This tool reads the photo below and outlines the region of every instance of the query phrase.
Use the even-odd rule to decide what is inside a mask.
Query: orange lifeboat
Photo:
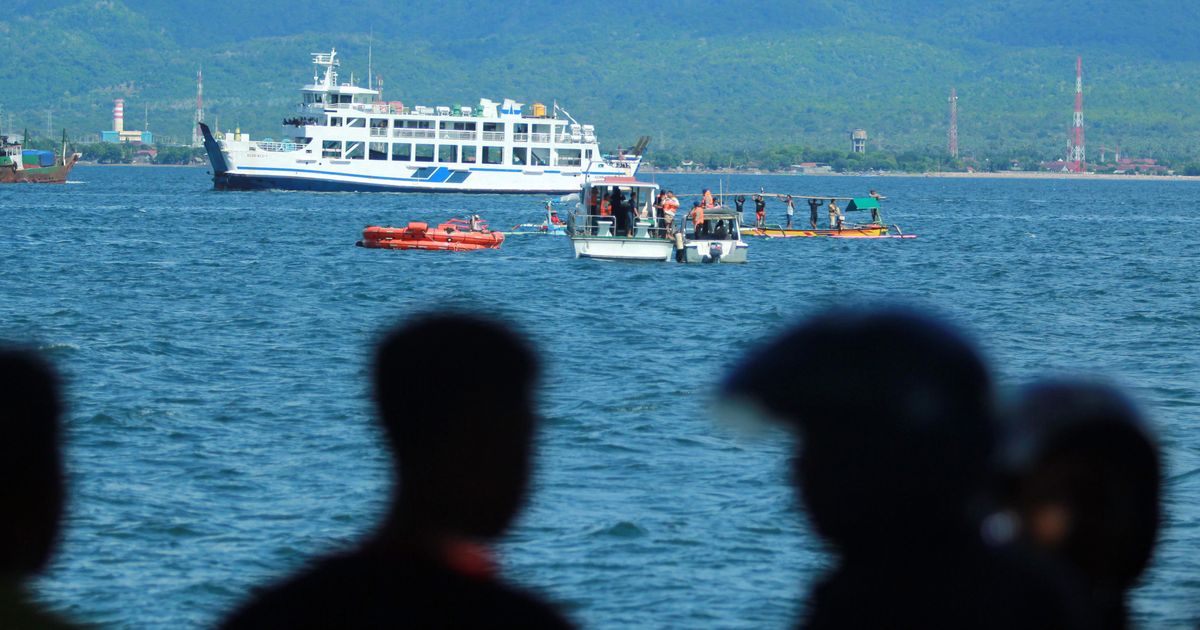
[[[417,250],[469,251],[484,249],[498,249],[504,241],[503,233],[490,231],[485,224],[477,221],[474,227],[467,220],[453,219],[432,229],[424,222],[411,222],[404,228],[369,226],[363,230],[363,239],[356,243],[359,247],[384,249]]]

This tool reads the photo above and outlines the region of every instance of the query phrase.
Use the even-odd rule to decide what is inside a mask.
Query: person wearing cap
[[[992,413],[992,376],[971,343],[939,320],[901,309],[869,308],[826,312],[796,326],[747,357],[724,382],[723,398],[782,422],[798,435],[792,474],[802,505],[814,530],[834,556],[830,570],[816,583],[806,603],[802,628],[1088,628],[1076,606],[1077,594],[1056,572],[1005,547],[992,544],[981,535],[996,435]],[[863,383],[851,391],[811,386],[827,380],[831,374]]]
[[[1005,413],[1008,438],[1003,460],[1008,474],[1005,505],[1016,523],[1019,539],[1062,560],[1085,581],[1089,607],[1105,630],[1119,630],[1129,627],[1128,594],[1150,563],[1162,519],[1162,462],[1156,439],[1137,407],[1117,388],[1098,382],[1056,379],[1037,382],[1022,389]]]

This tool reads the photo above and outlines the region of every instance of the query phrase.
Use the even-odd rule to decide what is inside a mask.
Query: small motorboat
[[[510,235],[542,235],[563,236],[567,235],[567,224],[559,218],[557,212],[553,207],[553,202],[547,200],[546,207],[546,219],[540,223],[524,223],[514,226],[511,231],[504,233]]]
[[[476,215],[467,220],[452,219],[431,229],[426,222],[409,222],[407,226],[402,228],[371,226],[366,227],[363,232],[363,239],[357,242],[357,246],[367,248],[413,250],[468,251],[487,249],[498,249],[504,241],[504,234],[490,230],[484,222]]]
[[[676,249],[676,258],[677,262],[696,263],[743,263],[747,261],[748,245],[741,239],[741,231],[736,212],[720,207],[706,210],[703,224],[690,233],[687,229],[675,233]]]

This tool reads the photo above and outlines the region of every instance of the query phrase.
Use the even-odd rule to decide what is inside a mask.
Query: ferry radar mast
[[[336,67],[340,66],[340,62],[336,58],[336,50],[335,48],[329,53],[312,53],[314,68],[314,76],[313,83],[322,85],[327,89],[336,87],[337,77]],[[319,75],[321,66],[325,67],[323,80]]]

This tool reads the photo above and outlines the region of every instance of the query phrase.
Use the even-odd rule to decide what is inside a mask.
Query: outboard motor
[[[704,263],[718,263],[722,255],[722,248],[720,242],[710,243],[708,255],[703,258]]]

